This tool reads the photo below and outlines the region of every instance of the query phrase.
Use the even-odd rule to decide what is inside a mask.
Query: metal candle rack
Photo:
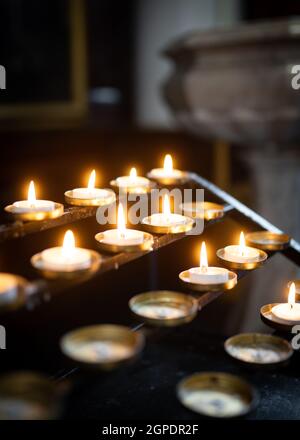
[[[185,233],[181,234],[167,234],[154,236],[154,242],[151,250],[142,252],[120,253],[113,255],[102,255],[102,261],[100,267],[95,271],[85,276],[74,280],[54,280],[38,279],[29,283],[27,290],[23,296],[23,303],[34,301],[40,297],[41,299],[44,293],[51,294],[69,287],[73,284],[83,283],[92,276],[98,276],[105,272],[118,269],[122,265],[134,260],[148,253],[170,244],[185,237]],[[282,231],[258,214],[232,196],[221,189],[211,182],[195,173],[188,172],[188,181],[190,185],[204,189],[208,191],[216,197],[225,205],[223,217],[205,221],[205,229],[229,215],[235,216],[252,229],[263,229],[277,233],[282,233]],[[41,232],[47,229],[56,227],[91,217],[96,215],[97,207],[71,207],[65,209],[64,213],[61,217],[37,222],[16,222],[0,226],[0,242],[12,239],[16,239],[29,234]],[[289,246],[284,249],[280,250],[286,257],[298,265],[300,265],[300,244],[293,239],[290,239]],[[203,307],[221,295],[224,292],[208,292],[199,298],[199,307]],[[242,271],[237,271],[238,278],[246,274]],[[17,305],[21,305],[19,301]]]

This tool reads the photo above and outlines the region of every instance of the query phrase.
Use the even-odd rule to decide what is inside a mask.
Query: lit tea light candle
[[[105,244],[111,245],[124,246],[134,246],[143,243],[144,239],[144,234],[142,231],[130,229],[126,229],[126,223],[124,211],[122,203],[119,203],[118,207],[117,224],[117,229],[113,229],[105,231],[101,234],[101,242]]]
[[[15,202],[12,205],[14,213],[23,213],[36,212],[45,211],[43,212],[52,211],[55,209],[55,202],[50,201],[46,200],[37,200],[36,197],[34,182],[32,180],[29,185],[28,192],[28,198],[29,199]]]
[[[291,283],[289,291],[288,299],[288,303],[278,304],[272,307],[272,313],[273,315],[286,323],[300,323],[300,304],[295,302],[295,284]]]
[[[163,212],[161,213],[152,214],[151,216],[147,217],[148,220],[150,225],[155,226],[164,226],[162,227],[175,226],[180,225],[186,223],[187,217],[184,216],[179,214],[171,213],[170,203],[170,199],[168,195],[166,194],[164,195],[163,204]],[[143,221],[144,222],[145,218]]]
[[[229,276],[229,272],[227,269],[219,267],[209,267],[208,264],[207,254],[205,242],[202,242],[200,254],[200,266],[189,269],[190,282],[194,283],[205,284],[214,284],[227,283]]]
[[[84,205],[88,206],[92,205],[99,206],[109,204],[115,202],[115,196],[114,192],[110,190],[97,188],[95,187],[96,181],[96,171],[92,169],[89,179],[87,188],[78,188],[65,192],[65,197],[67,202],[74,205]]]
[[[123,176],[119,177],[114,181],[110,182],[112,186],[116,186],[123,190],[130,192],[141,193],[148,192],[149,188],[153,186],[151,181],[145,177],[139,176],[137,175],[137,171],[135,167],[131,168],[129,176]]]
[[[74,198],[89,199],[101,198],[106,192],[105,190],[101,189],[95,187],[96,177],[96,172],[97,171],[93,170],[92,171],[89,178],[88,185],[86,188],[77,188],[72,190],[73,196]]]
[[[44,266],[47,270],[56,271],[70,272],[85,269],[90,267],[91,263],[91,252],[87,249],[77,248],[75,245],[75,240],[73,232],[69,229],[65,234],[62,247],[55,247],[47,249],[41,252],[40,257],[42,262]]]
[[[153,169],[149,172],[147,176],[151,179],[154,179],[162,182],[163,183],[165,182],[166,184],[182,180],[186,177],[186,173],[180,170],[176,169],[173,168],[173,160],[171,155],[168,153],[165,157],[164,162],[164,167],[162,168],[157,168]]]
[[[246,246],[245,243],[244,233],[241,231],[239,245],[234,245],[226,246],[224,250],[224,258],[228,261],[239,263],[249,263],[257,261],[260,257],[259,250],[255,248]]]

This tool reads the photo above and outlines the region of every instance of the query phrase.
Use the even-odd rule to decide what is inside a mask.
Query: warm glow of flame
[[[28,192],[28,200],[30,203],[30,204],[34,206],[36,202],[36,198],[34,182],[32,180],[29,185]]]
[[[295,293],[296,289],[295,287],[295,283],[291,283],[289,291],[288,299],[288,303],[292,309],[295,303]]]
[[[163,213],[166,217],[167,218],[169,217],[171,213],[170,204],[170,200],[168,195],[166,194],[164,195],[163,206]]]
[[[203,241],[201,245],[200,256],[200,267],[202,272],[207,272],[208,264],[207,254],[206,245],[204,241]]]
[[[136,178],[137,176],[137,171],[135,167],[133,167],[132,169],[131,167],[130,174],[130,178],[133,182]]]
[[[244,255],[246,246],[245,241],[245,239],[243,231],[240,234],[240,242],[239,240],[240,254],[243,255]]]
[[[169,154],[168,153],[165,157],[164,162],[164,172],[169,175],[170,174],[172,174],[173,168],[173,163],[172,156]]]
[[[92,170],[88,183],[88,188],[89,190],[93,190],[95,187],[96,175],[96,171],[94,170]]]
[[[124,209],[122,203],[119,203],[118,208],[117,227],[118,233],[120,237],[124,238],[126,234],[126,225]]]
[[[70,258],[75,248],[75,240],[73,232],[71,230],[67,230],[64,237],[62,249],[62,252],[65,258]]]

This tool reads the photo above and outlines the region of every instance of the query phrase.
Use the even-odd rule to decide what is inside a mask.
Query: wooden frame
[[[18,128],[21,123],[22,128],[30,126],[39,127],[48,127],[52,125],[65,125],[67,121],[77,120],[84,117],[87,111],[87,89],[86,48],[85,46],[86,40],[84,0],[70,0],[69,5],[70,35],[70,54],[71,100],[62,101],[54,101],[50,103],[26,104],[23,103],[10,105],[0,105],[0,124],[2,129],[8,126],[3,127],[3,122],[12,121],[18,121]],[[6,93],[10,90],[6,89]]]

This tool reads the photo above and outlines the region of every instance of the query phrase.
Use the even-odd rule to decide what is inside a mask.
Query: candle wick
[[[201,265],[200,270],[202,273],[207,273],[207,268],[208,270],[207,266],[202,266]]]
[[[290,308],[292,311],[293,307],[293,304],[290,304]]]

